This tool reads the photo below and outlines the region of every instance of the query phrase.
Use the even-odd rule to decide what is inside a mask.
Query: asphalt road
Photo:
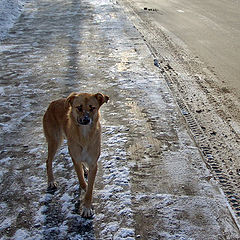
[[[184,116],[196,142],[213,174],[218,181],[237,215],[240,216],[240,207],[234,204],[240,199],[240,193],[239,188],[240,178],[239,174],[240,146],[240,104],[237,92],[232,92],[218,75],[211,65],[202,59],[199,53],[189,48],[194,45],[188,44],[185,40],[180,38],[177,34],[183,26],[180,20],[174,22],[176,31],[171,30],[167,25],[166,22],[170,23],[170,15],[166,20],[167,10],[172,9],[172,15],[185,14],[186,8],[172,5],[170,9],[169,7],[173,1],[163,4],[160,10],[160,4],[148,4],[138,2],[133,0],[119,0],[124,7],[135,27],[140,33],[154,57],[154,65],[159,67],[172,92],[181,111]],[[196,36],[201,36],[201,34],[196,32]],[[194,21],[189,18],[189,23]],[[162,22],[156,20],[162,18]]]
[[[213,68],[218,77],[238,93],[240,92],[240,9],[240,0],[214,0],[210,1],[206,0],[151,0],[132,0],[139,8],[158,9],[157,14],[152,14],[152,20],[157,22],[158,25],[173,33],[174,35],[185,43],[189,49],[202,59],[208,65]]]

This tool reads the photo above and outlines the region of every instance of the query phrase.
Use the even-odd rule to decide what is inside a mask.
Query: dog
[[[80,186],[85,192],[82,210],[82,216],[86,218],[91,218],[93,215],[93,211],[91,207],[94,182],[97,171],[97,162],[100,155],[101,141],[101,127],[99,119],[100,115],[99,109],[103,104],[108,102],[109,98],[108,96],[101,93],[94,94],[84,93],[76,93],[72,93],[66,98],[59,99],[50,103],[47,110],[44,115],[43,120],[43,126],[44,132],[48,145],[48,154],[46,163],[48,182],[48,188],[53,190],[57,187],[54,179],[52,167],[52,162],[57,150],[65,137],[67,140],[68,148],[79,182]],[[87,184],[84,178],[84,172],[85,164],[88,168],[88,182]]]

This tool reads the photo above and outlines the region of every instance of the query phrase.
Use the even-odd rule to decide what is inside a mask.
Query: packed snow
[[[218,198],[218,191],[212,187],[211,183],[200,179],[209,175],[195,146],[186,129],[181,124],[174,100],[163,80],[159,75],[159,70],[153,66],[152,56],[138,32],[126,18],[120,7],[107,0],[82,1],[56,0],[57,1],[32,1],[28,9],[41,8],[36,13],[36,20],[33,16],[25,19],[32,28],[23,35],[16,33],[13,43],[21,45],[7,51],[3,55],[3,64],[6,70],[1,72],[5,83],[4,87],[0,88],[1,107],[8,106],[1,125],[4,138],[1,179],[5,180],[3,186],[4,199],[0,204],[3,239],[67,239],[96,239],[133,240],[137,231],[141,232],[137,237],[143,237],[141,226],[155,236],[161,236],[171,239],[186,239],[190,235],[205,233],[204,222],[200,219],[196,227],[190,220],[196,220],[195,211],[199,210],[200,217],[206,218],[206,224],[217,230],[208,234],[219,232],[215,213],[224,214],[221,203],[222,199],[216,200],[212,197],[215,193]],[[99,161],[99,167],[93,195],[94,219],[85,219],[80,216],[80,211],[82,192],[79,193],[78,180],[65,142],[56,155],[53,166],[58,188],[54,194],[47,191],[45,159],[47,155],[47,148],[43,134],[41,120],[45,109],[50,101],[77,89],[90,92],[98,90],[104,91],[112,96],[110,102],[102,107],[102,152]],[[68,17],[70,26],[68,34],[62,24]],[[203,196],[188,196],[187,191],[195,191]],[[14,68],[20,72],[19,76],[12,72],[11,63],[15,64]],[[37,32],[32,34],[40,18],[42,21]],[[19,1],[15,1],[19,13],[22,8]],[[73,26],[73,16],[81,20]],[[29,59],[25,58],[23,51],[29,53]],[[180,223],[185,228],[180,231]],[[189,180],[193,186],[187,186]],[[218,202],[220,207],[213,205]],[[52,31],[52,37],[47,33]],[[212,207],[208,213],[210,204]],[[216,226],[211,225],[212,221]]]
[[[25,0],[1,0],[0,3],[0,40],[1,40],[5,37],[6,37],[8,30],[12,27],[14,23],[20,15],[22,11],[24,8],[24,3],[27,1]]]

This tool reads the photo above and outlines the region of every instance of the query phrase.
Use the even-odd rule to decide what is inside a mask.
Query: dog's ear
[[[103,103],[107,103],[109,99],[109,96],[105,95],[102,94],[102,93],[98,93],[94,95],[97,100],[98,100],[100,107]]]
[[[72,106],[74,98],[78,95],[76,94],[78,93],[74,92],[72,93],[67,97],[66,101],[66,105],[67,107]]]

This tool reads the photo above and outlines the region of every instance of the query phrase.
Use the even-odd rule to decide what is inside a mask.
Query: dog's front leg
[[[82,211],[82,216],[86,218],[89,218],[93,216],[93,211],[91,207],[92,199],[93,188],[96,175],[97,171],[97,162],[95,165],[91,166],[89,166],[88,181],[88,185],[86,193],[84,199]]]
[[[75,170],[77,174],[80,186],[85,192],[87,188],[87,186],[86,182],[84,178],[84,173],[83,166],[81,162],[77,162],[73,159],[75,158],[72,158],[74,165]]]

